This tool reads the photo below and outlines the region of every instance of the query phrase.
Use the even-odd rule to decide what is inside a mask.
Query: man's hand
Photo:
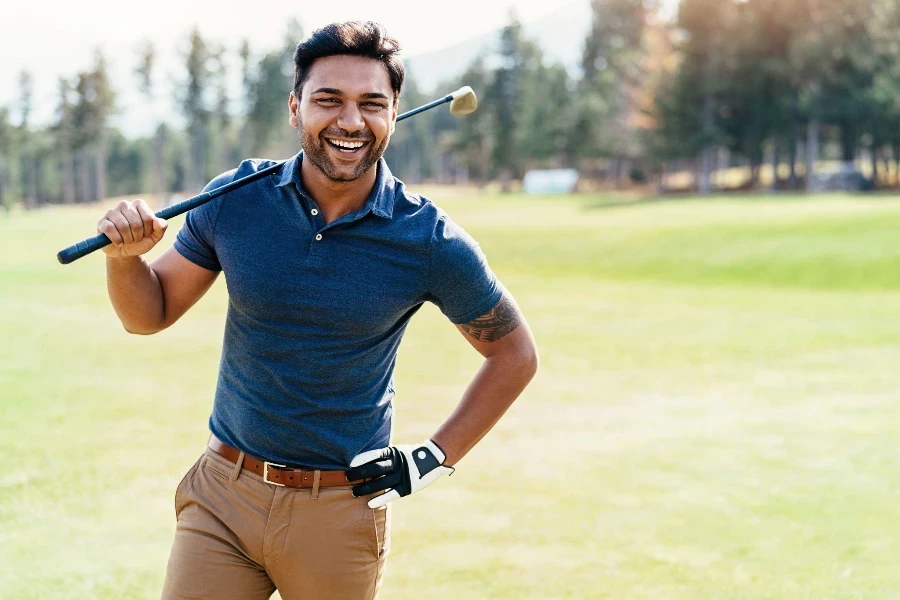
[[[352,487],[352,494],[357,497],[383,490],[389,491],[368,501],[368,506],[372,508],[383,506],[396,499],[416,492],[431,484],[442,475],[452,473],[455,469],[443,465],[445,454],[433,441],[427,440],[419,445],[395,445],[365,452],[356,456],[351,463],[347,475],[348,480],[371,479],[373,480]]]
[[[103,248],[107,256],[114,258],[136,257],[146,253],[160,241],[165,233],[167,226],[167,222],[157,217],[143,200],[138,200],[134,202],[126,201],[119,202],[115,208],[108,211],[98,223],[97,228],[98,233],[104,233],[113,243]]]

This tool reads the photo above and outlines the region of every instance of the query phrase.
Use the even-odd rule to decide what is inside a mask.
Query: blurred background
[[[480,95],[483,108],[470,118],[458,121],[441,111],[426,113],[398,131],[387,153],[397,175],[409,183],[498,183],[510,190],[532,169],[567,168],[578,171],[580,189],[649,185],[651,191],[864,188],[897,187],[900,156],[900,105],[897,101],[900,9],[896,0],[668,0],[582,0],[556,5],[524,1],[505,5],[458,1],[436,20],[414,4],[393,3],[383,10],[351,3],[339,9],[279,7],[256,14],[213,2],[162,2],[126,8],[110,3],[53,7],[19,5],[4,8],[3,62],[0,66],[0,194],[6,206],[82,202],[129,194],[193,194],[214,176],[250,156],[285,158],[298,149],[294,131],[284,126],[294,46],[315,28],[338,18],[379,18],[404,45],[408,77],[402,98],[405,110],[467,84]]]

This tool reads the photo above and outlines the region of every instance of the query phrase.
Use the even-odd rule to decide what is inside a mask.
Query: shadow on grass
[[[634,207],[653,204],[674,203],[688,201],[696,202],[731,201],[753,201],[776,200],[787,202],[817,201],[828,198],[842,198],[861,200],[876,200],[891,201],[900,200],[900,193],[893,190],[879,190],[867,192],[826,192],[808,193],[788,191],[778,192],[761,192],[717,193],[704,196],[694,193],[669,193],[649,196],[631,197],[610,197],[588,203],[584,205],[584,210],[603,210]]]

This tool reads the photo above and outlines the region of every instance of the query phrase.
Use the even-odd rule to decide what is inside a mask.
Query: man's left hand
[[[371,509],[383,506],[396,499],[416,492],[431,484],[444,474],[452,473],[455,469],[442,465],[446,457],[438,445],[429,439],[419,445],[395,445],[362,453],[353,459],[347,472],[348,480],[372,479],[352,488],[353,495],[358,497],[386,489],[386,492],[369,500],[368,505]]]

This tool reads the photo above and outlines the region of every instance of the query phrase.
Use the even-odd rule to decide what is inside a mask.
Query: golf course
[[[519,303],[537,339],[542,364],[532,384],[490,434],[461,462],[453,476],[393,505],[393,529],[382,600],[555,599],[677,600],[714,599],[900,599],[900,209],[900,199],[885,195],[760,195],[634,199],[605,193],[539,197],[435,189],[434,200],[479,241],[492,267]],[[0,600],[158,599],[175,525],[173,502],[175,486],[205,448],[227,304],[224,278],[175,325],[153,337],[125,333],[108,302],[101,252],[62,267],[55,252],[94,233],[107,204],[0,213]],[[412,319],[397,364],[394,441],[414,444],[431,434],[454,406],[482,360],[437,308],[428,304]],[[184,217],[173,219],[156,255],[174,239]]]

